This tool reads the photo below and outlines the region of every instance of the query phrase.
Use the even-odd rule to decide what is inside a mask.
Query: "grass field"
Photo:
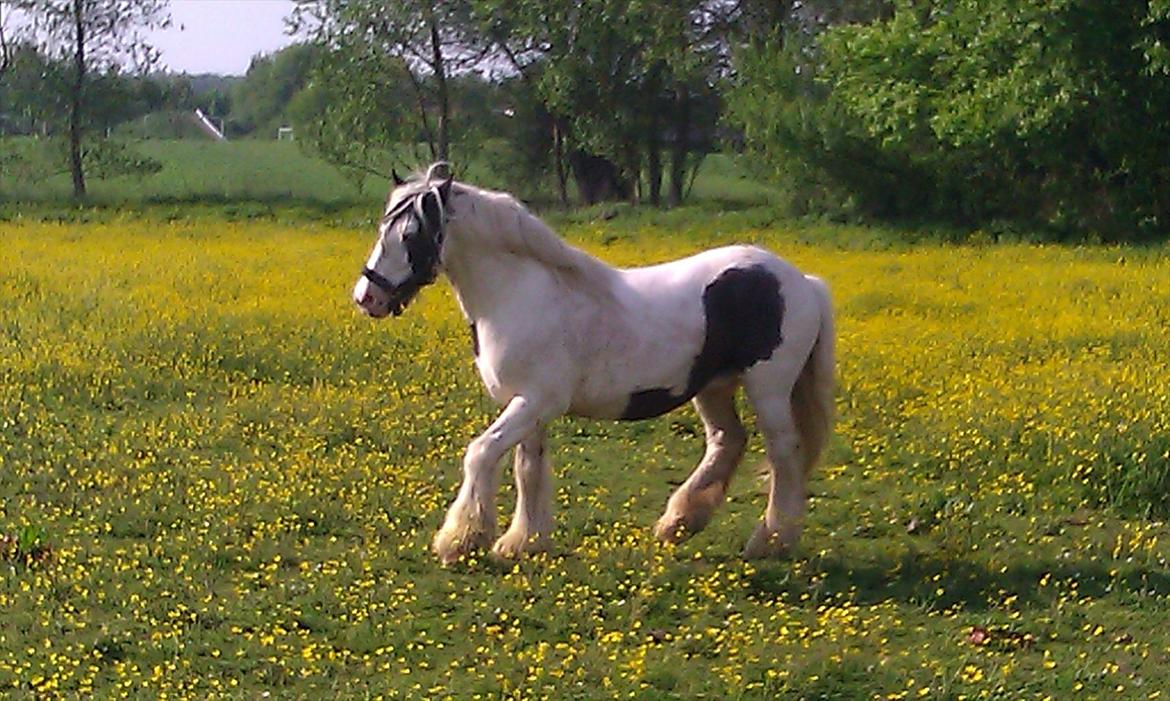
[[[442,569],[426,548],[457,483],[460,450],[492,416],[473,369],[469,340],[447,289],[430,288],[402,319],[377,324],[356,314],[347,293],[372,241],[370,231],[210,219],[0,224],[0,689],[10,698],[272,698],[1156,699],[1170,690],[1170,526],[1170,267],[1165,250],[938,245],[857,251],[815,242],[816,231],[750,228],[750,219],[712,218],[690,227],[571,225],[570,238],[616,264],[647,263],[731,240],[762,242],[831,283],[839,312],[840,424],[825,466],[817,473],[804,543],[791,561],[745,564],[737,556],[764,504],[757,477],[758,440],[725,506],[707,530],[677,549],[656,545],[649,531],[672,486],[685,477],[701,453],[701,427],[689,407],[659,420],[627,424],[562,420],[552,426],[559,523],[555,552],[512,566],[476,559]],[[501,519],[512,505],[509,486],[500,499]]]
[[[364,205],[384,199],[390,176],[356,181],[322,160],[306,155],[295,143],[260,140],[214,142],[195,139],[179,140],[155,140],[134,141],[132,149],[162,164],[159,173],[103,179],[91,177],[88,184],[90,200],[94,204],[152,203],[294,202],[333,206],[358,203]],[[777,199],[773,187],[750,180],[732,157],[715,153],[706,159],[691,190],[695,199],[739,206],[769,204]],[[7,172],[0,168],[0,197],[20,202],[58,202],[68,200],[73,189],[67,172],[37,180],[15,170]],[[509,189],[516,185],[500,179],[498,173],[477,161],[464,168],[460,165],[459,177],[485,186]],[[7,147],[35,153],[36,141],[13,137]],[[550,203],[556,198],[551,181],[545,189],[524,194]],[[403,153],[402,162],[414,163],[414,156]]]
[[[303,154],[296,144],[289,142],[246,140],[220,143],[200,140],[147,140],[133,144],[136,151],[159,162],[163,167],[158,173],[105,179],[89,178],[88,188],[91,201],[98,203],[169,201],[234,201],[309,200],[324,203],[352,202],[373,197],[328,164]],[[30,180],[11,172],[0,178],[0,192],[7,198],[26,202],[67,200],[73,190],[68,172],[39,180]]]

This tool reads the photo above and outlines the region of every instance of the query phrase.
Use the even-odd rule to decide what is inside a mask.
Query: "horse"
[[[731,476],[744,454],[748,436],[734,403],[741,385],[756,413],[756,426],[764,438],[770,478],[766,511],[742,552],[747,559],[785,556],[798,543],[807,509],[806,483],[831,433],[834,406],[835,340],[833,312],[827,285],[760,247],[744,245],[721,247],[668,263],[629,269],[615,268],[563,241],[515,197],[435,175],[444,164],[437,164],[405,181],[395,173],[374,246],[352,292],[354,303],[372,319],[400,315],[421,289],[445,274],[470,330],[477,369],[488,394],[502,409],[495,421],[466,447],[461,487],[431,545],[444,565],[490,545],[492,554],[508,560],[551,548],[553,488],[546,444],[546,425],[563,414],[596,419],[639,420],[659,416],[691,400],[705,427],[706,449],[698,466],[672,494],[653,532],[660,541],[678,543],[702,530],[724,498]],[[516,506],[508,531],[495,539],[498,463],[513,447]]]

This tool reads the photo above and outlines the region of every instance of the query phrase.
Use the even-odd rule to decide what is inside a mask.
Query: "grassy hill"
[[[163,164],[161,172],[141,177],[94,178],[88,183],[92,202],[100,204],[171,202],[275,201],[282,200],[332,204],[376,202],[386,195],[388,180],[368,177],[361,184],[324,161],[305,154],[295,143],[252,140],[217,142],[196,139],[139,141],[134,148]],[[750,181],[732,157],[716,154],[707,158],[693,186],[693,198],[737,207],[774,202],[777,194],[772,187]],[[71,192],[70,178],[64,173],[38,181],[0,168],[0,199],[45,202],[68,200]],[[481,164],[471,163],[461,171],[461,177],[489,187],[506,187],[507,178]],[[543,198],[534,192],[538,199],[553,199],[551,185]]]
[[[294,143],[267,141],[218,142],[199,140],[150,140],[137,143],[135,148],[143,154],[161,162],[163,167],[160,172],[142,177],[122,177],[89,180],[89,188],[92,201],[104,203],[166,201],[303,199],[324,202],[353,201],[363,197],[360,189],[329,164],[305,155]],[[6,198],[30,201],[68,200],[71,192],[69,176],[63,173],[37,182],[22,180],[10,174],[0,177],[0,191]]]

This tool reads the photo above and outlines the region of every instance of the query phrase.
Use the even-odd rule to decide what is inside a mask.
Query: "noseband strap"
[[[393,294],[395,287],[389,280],[374,270],[368,267],[363,267],[362,271],[362,275],[388,295]]]
[[[409,299],[420,288],[434,281],[437,272],[436,267],[443,240],[443,228],[445,217],[445,208],[440,190],[441,186],[433,186],[401,202],[383,217],[383,222],[392,222],[412,209],[417,217],[418,224],[424,237],[429,236],[429,245],[425,246],[427,255],[416,260],[413,252],[411,262],[413,275],[398,286],[370,267],[364,265],[361,275],[392,298]],[[424,201],[427,194],[433,194],[437,210],[437,220],[433,220],[427,213]]]

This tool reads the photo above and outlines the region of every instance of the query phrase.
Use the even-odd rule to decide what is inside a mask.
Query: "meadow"
[[[107,217],[102,221],[0,223],[0,687],[9,698],[262,698],[1159,699],[1170,689],[1170,395],[1170,262],[1165,249],[991,245],[849,246],[872,231],[756,225],[750,216],[710,216],[689,222],[563,220],[568,238],[615,264],[645,264],[731,241],[760,242],[831,283],[839,316],[839,425],[825,464],[813,478],[811,510],[802,545],[789,561],[744,563],[738,553],[763,508],[757,438],[724,507],[706,531],[677,548],[656,544],[650,530],[666,498],[702,454],[701,426],[690,408],[641,424],[560,420],[552,427],[558,518],[554,552],[511,565],[477,557],[444,569],[427,548],[458,481],[460,451],[494,413],[478,385],[465,326],[446,287],[428,288],[402,318],[377,324],[354,311],[348,292],[372,242],[372,230],[260,219]],[[499,503],[502,520],[512,505],[507,485]]]
[[[89,179],[89,204],[102,206],[153,203],[190,205],[282,204],[286,206],[307,205],[328,211],[354,206],[369,207],[384,199],[389,183],[389,172],[380,177],[356,177],[308,153],[295,142],[245,139],[225,142],[211,142],[199,139],[123,140],[135,152],[160,164],[158,173]],[[70,198],[72,184],[67,171],[48,175],[42,159],[47,145],[26,137],[0,137],[0,205],[5,199],[19,203],[59,203]],[[731,155],[715,153],[706,157],[690,193],[697,199],[739,206],[768,204],[780,196],[774,187],[751,179]],[[516,168],[515,163],[492,160],[503,146],[489,142],[481,150],[458,160],[469,165],[460,171],[459,178],[489,187],[516,190],[518,184],[500,176]],[[551,204],[556,197],[552,180],[542,185],[526,184],[524,196]],[[5,171],[4,152],[22,153],[34,165],[29,172],[10,166]],[[426,150],[420,146],[412,151],[403,146],[399,157],[402,163],[425,163]],[[398,167],[404,176],[409,169]]]

